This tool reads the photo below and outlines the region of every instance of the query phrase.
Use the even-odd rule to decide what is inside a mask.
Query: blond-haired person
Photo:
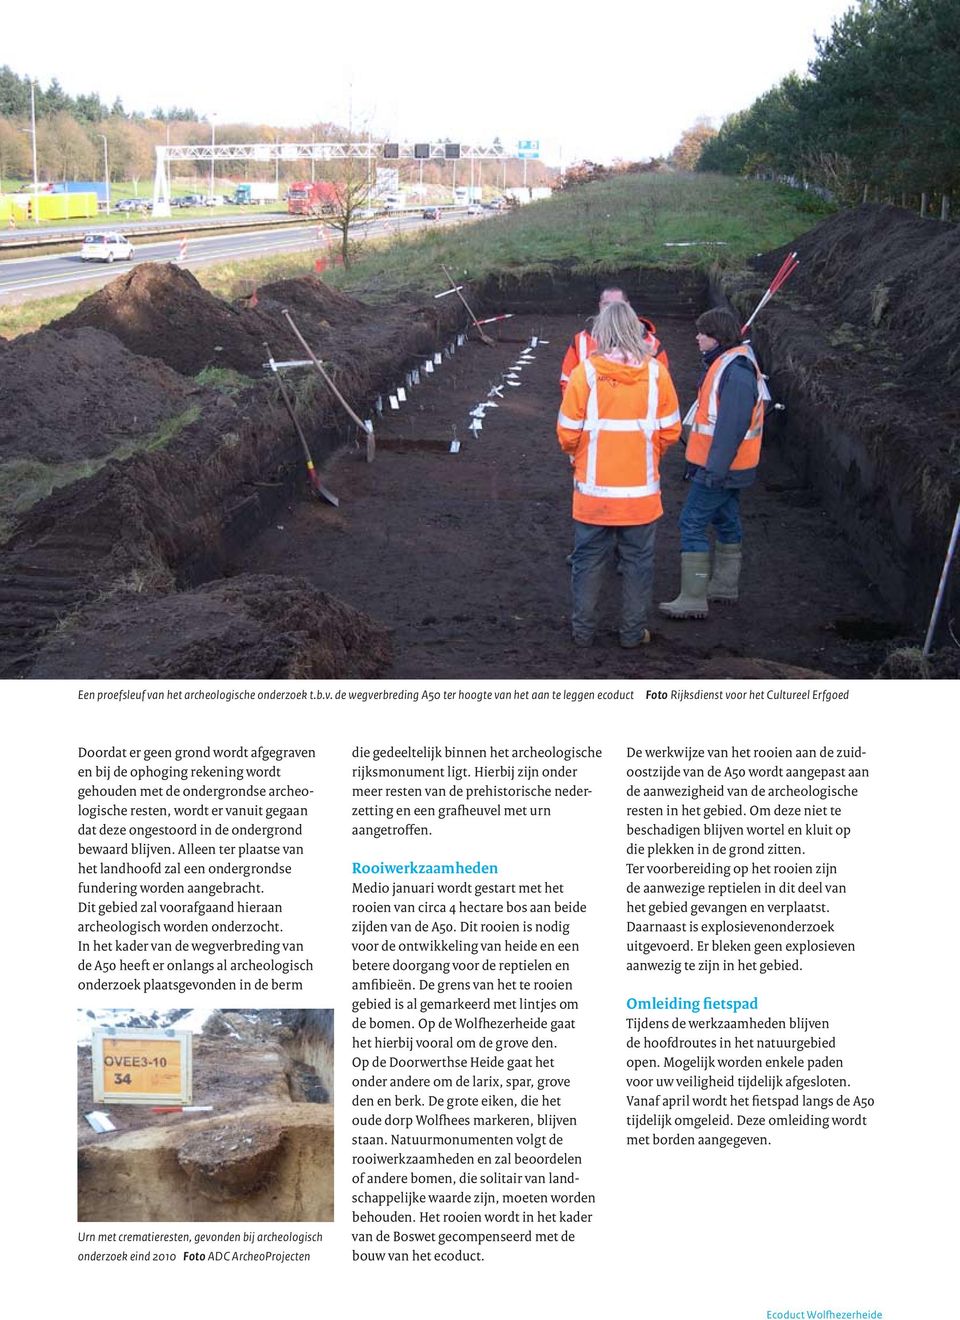
[[[627,302],[614,301],[601,308],[592,330],[598,350],[574,368],[564,394],[557,425],[559,444],[573,463],[574,548],[571,566],[573,642],[582,647],[594,643],[598,609],[606,565],[618,554],[622,568],[621,645],[630,649],[649,642],[647,623],[652,587],[656,523],[662,515],[659,469],[662,453],[680,437],[681,426],[676,392],[668,371],[652,356],[643,326]]]

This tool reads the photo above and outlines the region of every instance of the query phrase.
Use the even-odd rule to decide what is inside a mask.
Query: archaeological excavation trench
[[[943,290],[955,286],[960,254],[956,231],[886,207],[868,207],[827,220],[796,242],[802,265],[788,292],[765,310],[752,337],[781,409],[768,422],[759,480],[744,497],[745,563],[741,602],[697,623],[651,619],[654,644],[637,654],[616,646],[617,581],[612,574],[599,645],[577,652],[569,644],[570,470],[554,439],[560,359],[604,283],[622,283],[637,309],[655,320],[684,407],[696,390],[695,314],[724,299],[745,317],[784,254],[766,254],[745,271],[642,270],[588,279],[558,267],[534,279],[489,281],[470,291],[484,314],[514,313],[490,328],[496,343],[455,345],[465,317],[455,299],[373,308],[334,292],[313,277],[285,282],[229,307],[175,267],[139,269],[92,297],[58,325],[0,348],[0,362],[17,364],[24,385],[19,418],[28,412],[30,361],[113,356],[109,417],[90,433],[122,442],[136,416],[164,438],[57,490],[24,513],[0,555],[1,662],[7,677],[666,678],[957,675],[956,650],[949,635],[930,669],[897,660],[923,636],[960,490],[956,441],[957,310]],[[288,306],[352,403],[376,419],[377,457],[371,465],[352,446],[357,434],[312,372],[290,372],[299,414],[338,508],[311,498],[294,431],[263,368],[266,341],[277,358],[302,357],[279,313]],[[679,551],[676,519],[685,494],[679,445],[664,463],[654,601],[676,594]],[[72,397],[80,372],[47,395],[45,435],[91,405]],[[24,454],[43,441],[21,424],[15,431]],[[388,403],[399,384],[408,396],[395,410]],[[943,615],[957,614],[954,582]],[[81,442],[75,459],[98,459]]]
[[[90,1046],[78,1049],[78,1220],[83,1221],[176,1221],[251,1222],[332,1220],[334,1187],[332,1014],[325,1010],[224,1010],[214,1013],[201,1034],[194,1037],[193,1100],[210,1112],[158,1114],[149,1106],[109,1105],[115,1132],[94,1132],[84,1116],[99,1107],[93,1101]]]

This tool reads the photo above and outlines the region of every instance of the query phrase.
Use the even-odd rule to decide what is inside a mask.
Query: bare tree
[[[369,206],[375,187],[375,181],[365,160],[351,158],[343,163],[329,202],[330,209],[323,217],[324,224],[339,234],[338,242],[344,266],[350,267],[355,236],[351,232],[356,226],[362,211]]]

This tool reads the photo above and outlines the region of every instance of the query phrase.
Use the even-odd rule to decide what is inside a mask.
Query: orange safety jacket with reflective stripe
[[[565,355],[561,370],[560,381],[561,395],[565,390],[569,379],[576,365],[598,351],[596,341],[587,330],[578,333],[571,342]],[[647,318],[638,317],[646,332],[646,339],[652,354],[665,369],[669,370],[669,359],[666,351],[657,337],[655,324]]]
[[[557,430],[560,446],[574,462],[573,518],[588,524],[624,526],[650,523],[662,516],[659,465],[662,453],[680,437],[681,427],[676,391],[668,372],[654,357],[638,366],[628,366],[595,354],[573,369],[558,417]]]
[[[729,348],[712,362],[700,386],[697,399],[683,421],[691,426],[686,451],[687,462],[706,467],[717,420],[719,387],[724,373],[737,357],[745,356],[750,360],[757,375],[758,395],[748,428],[730,465],[730,470],[752,469],[758,466],[761,448],[764,413],[764,398],[769,396],[752,350],[746,344]]]

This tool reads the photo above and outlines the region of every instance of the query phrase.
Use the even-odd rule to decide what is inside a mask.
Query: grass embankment
[[[436,292],[446,284],[440,267],[446,265],[460,277],[478,281],[499,272],[536,273],[562,263],[571,270],[602,274],[632,265],[705,266],[713,262],[736,265],[758,252],[781,246],[812,226],[832,209],[815,197],[778,185],[711,175],[648,174],[627,176],[583,187],[481,222],[417,230],[359,244],[350,269],[330,268],[324,277],[331,285],[373,300]],[[313,255],[303,254],[207,268],[197,274],[203,285],[225,299],[248,293],[252,286],[312,270]]]
[[[440,267],[445,264],[461,278],[478,280],[501,271],[517,273],[542,271],[557,263],[598,274],[632,265],[702,266],[714,262],[736,265],[758,252],[785,244],[820,220],[831,209],[811,195],[777,185],[712,175],[648,174],[626,176],[578,188],[506,214],[463,225],[428,228],[358,243],[355,261],[349,269],[329,268],[325,277],[331,285],[373,300],[388,300],[400,294],[434,294],[446,284]],[[208,266],[195,272],[202,286],[228,300],[249,294],[255,286],[313,272],[317,250]],[[0,334],[9,337],[24,333],[67,313],[87,295],[86,291],[0,309]],[[692,243],[690,247],[669,247],[668,243]]]
[[[717,176],[654,174],[629,176],[580,188],[477,225],[435,231],[372,253],[348,271],[334,271],[329,279],[344,290],[386,296],[405,289],[436,292],[443,284],[441,264],[474,281],[500,272],[535,273],[562,264],[572,271],[602,274],[635,265],[704,266],[712,262],[736,265],[755,253],[779,246],[812,226],[826,211],[811,214],[807,195],[778,186]]]
[[[34,299],[20,303],[0,306],[0,335],[8,339],[34,331],[65,315],[74,308],[94,290],[88,288],[81,291],[43,299]]]

